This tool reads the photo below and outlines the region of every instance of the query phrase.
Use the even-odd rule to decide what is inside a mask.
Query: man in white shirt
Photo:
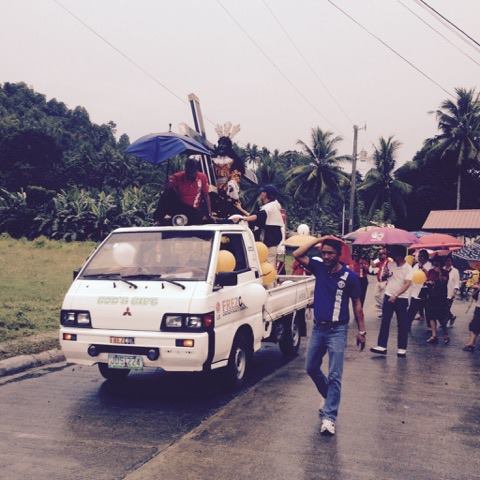
[[[276,262],[278,247],[282,242],[285,228],[285,224],[281,212],[281,206],[277,199],[278,195],[278,191],[276,187],[272,185],[266,185],[260,189],[259,201],[262,205],[258,214],[250,215],[242,218],[248,222],[254,222],[260,229],[262,233],[260,239],[268,248],[268,262],[276,267]]]
[[[426,287],[424,283],[418,284],[413,282],[410,288],[410,302],[408,310],[408,326],[410,331],[414,319],[417,313],[424,310],[426,294]],[[421,270],[427,275],[432,266],[429,260],[429,256],[427,250],[421,249],[418,254],[418,262],[413,267],[413,271]]]
[[[444,270],[449,273],[449,277],[447,287],[448,311],[448,317],[450,326],[453,326],[456,318],[451,312],[451,308],[453,304],[456,293],[460,287],[460,275],[458,270],[453,265],[453,261],[452,256],[448,255],[445,260]]]
[[[388,276],[382,311],[382,321],[377,346],[371,348],[370,351],[377,354],[386,355],[391,319],[396,312],[398,328],[398,345],[397,356],[401,358],[405,358],[407,349],[408,337],[408,312],[409,290],[411,285],[413,270],[411,266],[405,261],[406,248],[399,245],[392,245],[388,247],[388,252],[394,261],[387,264],[385,268],[387,276]]]

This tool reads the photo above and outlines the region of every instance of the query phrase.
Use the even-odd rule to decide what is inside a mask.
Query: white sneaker
[[[379,346],[375,346],[370,348],[370,352],[377,354],[386,355],[387,353],[387,349],[384,347]]]
[[[401,358],[405,358],[406,356],[407,350],[405,349],[398,349],[397,353],[397,357]]]
[[[321,426],[320,433],[326,435],[335,435],[335,424],[332,420],[325,418],[323,418]]]

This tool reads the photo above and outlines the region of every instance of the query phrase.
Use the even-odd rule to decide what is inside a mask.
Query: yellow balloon
[[[412,266],[414,263],[414,257],[411,255],[407,255],[405,258],[405,260],[408,264]]]
[[[261,264],[267,261],[268,255],[268,248],[264,243],[260,242],[256,242],[256,247],[259,260]]]
[[[263,285],[269,285],[273,283],[276,279],[277,273],[273,265],[268,262],[262,262],[261,267]]]
[[[230,252],[226,250],[220,250],[218,256],[216,273],[227,272],[231,272],[235,269],[236,261],[234,255]]]
[[[415,284],[423,284],[427,279],[427,278],[425,274],[422,270],[415,270],[413,273],[412,278],[412,282]]]

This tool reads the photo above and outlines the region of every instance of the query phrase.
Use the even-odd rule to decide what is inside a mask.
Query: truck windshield
[[[213,237],[214,233],[206,231],[165,231],[163,232],[144,232],[114,233],[99,249],[90,260],[82,273],[82,277],[105,279],[105,275],[115,274],[132,279],[153,280],[166,279],[192,281],[205,281],[207,276]]]

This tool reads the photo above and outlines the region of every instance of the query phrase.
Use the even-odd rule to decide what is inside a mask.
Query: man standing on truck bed
[[[312,241],[294,251],[293,256],[316,276],[314,299],[314,324],[307,354],[306,369],[316,386],[320,394],[325,400],[324,404],[319,413],[322,420],[320,433],[327,435],[335,435],[335,423],[339,409],[344,356],[347,340],[349,316],[349,299],[352,299],[355,318],[358,326],[357,343],[363,351],[365,344],[365,331],[364,316],[361,303],[361,292],[359,279],[357,275],[340,262],[340,258],[342,250],[342,241],[323,237]],[[320,243],[321,262],[306,255],[309,250]],[[329,358],[329,367],[328,378],[321,370],[321,366],[324,355],[328,352]]]
[[[170,176],[167,188],[160,198],[157,208],[154,214],[154,220],[160,224],[170,222],[165,222],[165,215],[173,216],[182,214],[188,217],[188,224],[193,225],[205,223],[203,220],[211,216],[211,207],[209,195],[209,185],[207,176],[203,173],[199,171],[199,162],[189,157],[185,162],[185,169]]]
[[[260,190],[259,200],[262,205],[258,213],[242,217],[248,222],[252,222],[259,227],[262,236],[256,239],[262,241],[268,248],[268,256],[267,261],[276,267],[277,250],[283,239],[284,221],[281,212],[281,206],[277,199],[278,197],[278,191],[276,187],[272,185],[265,185]]]

